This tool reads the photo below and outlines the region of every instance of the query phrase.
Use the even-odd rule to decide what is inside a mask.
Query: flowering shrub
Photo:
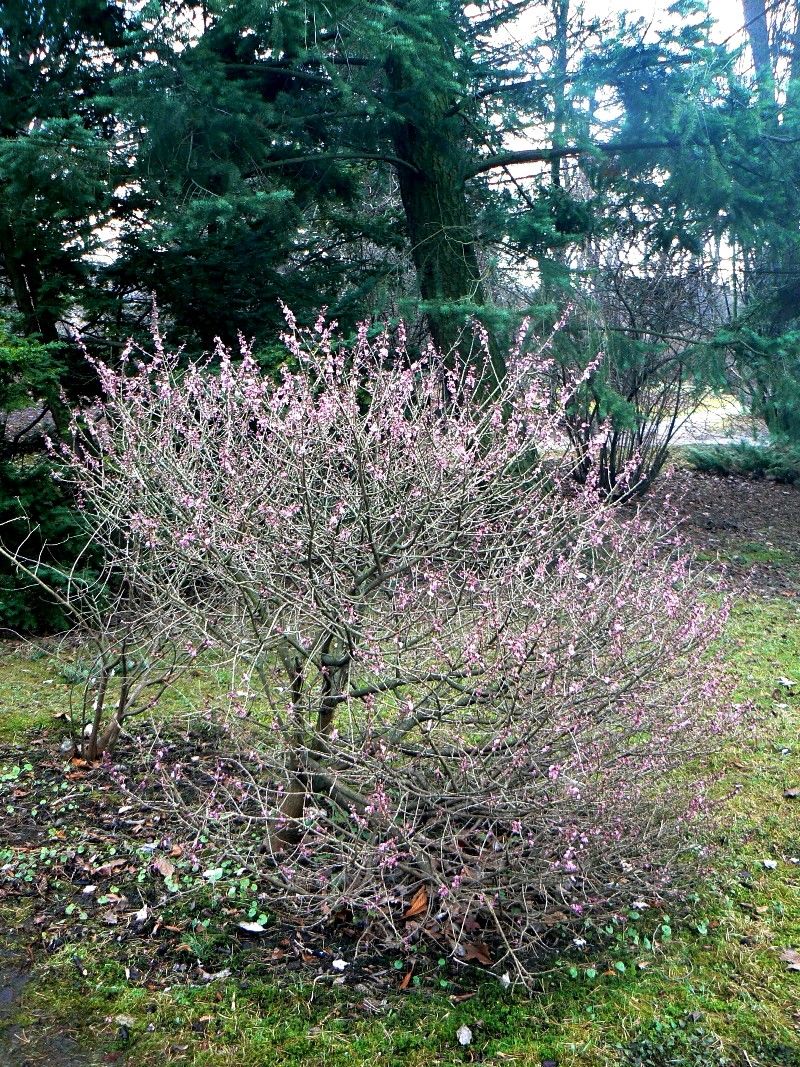
[[[323,320],[304,332],[289,318],[286,345],[298,369],[275,381],[261,375],[245,344],[238,359],[220,349],[215,363],[182,365],[158,346],[152,360],[131,354],[120,372],[100,366],[106,401],[88,422],[91,441],[70,455],[69,464],[105,551],[124,569],[151,617],[185,633],[185,653],[223,657],[233,672],[226,741],[214,761],[177,762],[165,745],[156,762],[178,813],[260,872],[273,911],[305,924],[345,915],[378,938],[411,939],[432,934],[460,951],[475,937],[494,944],[524,972],[529,954],[552,924],[575,926],[673,891],[682,860],[697,846],[705,793],[701,759],[731,727],[710,648],[722,619],[702,603],[680,550],[634,517],[623,522],[590,478],[580,489],[552,455],[567,391],[555,400],[545,392],[547,346],[531,357],[515,352],[507,379],[491,387],[474,368],[448,371],[432,352],[412,360],[400,332],[343,346]]]

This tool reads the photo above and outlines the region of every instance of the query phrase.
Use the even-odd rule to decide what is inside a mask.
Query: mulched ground
[[[677,467],[658,482],[641,504],[645,513],[654,517],[662,515],[667,498],[676,508],[681,518],[681,533],[703,561],[726,572],[734,591],[770,597],[799,595],[800,591],[800,487],[736,477],[725,478]]]
[[[412,967],[406,964],[407,952],[372,951],[370,931],[344,914],[331,916],[325,924],[307,930],[285,925],[271,917],[262,928],[248,908],[248,896],[230,896],[238,881],[237,872],[229,867],[218,884],[204,881],[222,857],[202,854],[143,796],[138,804],[120,792],[105,767],[57,755],[52,738],[41,737],[24,751],[0,747],[0,908],[24,904],[27,915],[16,931],[16,940],[43,949],[47,955],[76,944],[101,946],[104,958],[123,964],[129,981],[153,990],[173,985],[211,983],[235,974],[262,977],[295,972],[307,980],[351,987],[365,996],[365,1011],[380,992],[406,987],[422,974],[445,978],[453,994],[475,992],[476,964],[491,964],[486,947],[478,941],[472,958],[440,965],[440,957],[449,957],[452,944],[444,930],[433,934]],[[212,742],[192,739],[192,752],[215,753]],[[84,964],[76,952],[71,958],[75,978],[81,979]]]

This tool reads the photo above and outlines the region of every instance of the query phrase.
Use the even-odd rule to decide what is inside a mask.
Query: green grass
[[[14,642],[0,645],[0,743],[17,744],[45,731],[53,731],[66,737],[70,732],[70,726],[62,717],[70,711],[70,696],[74,702],[75,714],[79,716],[84,684],[92,663],[73,650],[61,650],[53,641],[41,646],[34,643]],[[157,714],[165,720],[211,704],[230,687],[230,673],[211,664],[205,664],[200,668],[187,671],[166,691],[159,704]]]
[[[233,978],[192,988],[178,974],[172,990],[152,990],[126,979],[123,967],[101,942],[65,944],[37,965],[37,978],[24,997],[22,1012],[29,1022],[42,1020],[52,1027],[76,1030],[89,1047],[129,1054],[129,1062],[146,1067],[172,1062],[208,1067],[293,1067],[322,1064],[328,1067],[431,1067],[475,1062],[536,1067],[551,1059],[561,1067],[753,1067],[800,1066],[800,976],[779,959],[782,948],[800,949],[800,863],[800,803],[782,797],[787,785],[800,785],[800,607],[787,600],[741,602],[734,610],[725,634],[725,654],[737,684],[737,698],[754,702],[758,726],[744,742],[718,756],[719,789],[732,795],[721,814],[714,872],[684,915],[671,917],[669,929],[648,952],[629,935],[585,956],[545,961],[540,987],[530,995],[503,990],[496,978],[485,981],[473,998],[456,1004],[436,980],[406,994],[332,987],[332,975],[313,982],[284,978],[277,982],[245,952],[228,955]],[[48,721],[65,693],[61,682],[40,690],[51,667],[9,654],[0,693],[7,702],[16,688],[18,702],[3,731],[16,738]],[[225,946],[209,946],[210,966],[224,966]],[[455,1035],[462,1024],[473,1030],[472,1045],[462,1049]],[[664,920],[645,916],[636,921],[644,928]],[[87,974],[78,973],[76,954]]]
[[[733,564],[739,568],[764,567],[777,567],[785,571],[797,571],[800,566],[800,552],[777,547],[761,542],[744,541],[738,542],[732,541],[723,549],[715,551],[705,550],[697,551],[694,556],[699,562]]]
[[[53,725],[55,716],[68,710],[69,687],[60,676],[57,663],[51,655],[33,653],[27,645],[15,644],[0,645],[0,742],[20,742]]]
[[[796,564],[798,560],[796,553],[757,542],[743,542],[731,549],[731,555],[734,560],[748,564],[763,564],[779,566]]]

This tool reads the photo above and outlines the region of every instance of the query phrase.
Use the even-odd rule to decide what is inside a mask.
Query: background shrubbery
[[[46,586],[64,590],[69,571],[75,580],[91,566],[84,554],[87,538],[70,490],[54,478],[55,468],[45,451],[45,433],[56,437],[62,418],[61,380],[64,372],[58,345],[46,345],[14,332],[14,323],[0,321],[0,543],[9,551],[25,559]],[[61,630],[69,621],[52,596],[29,575],[22,574],[5,558],[0,558],[0,627],[20,632]]]
[[[783,484],[800,484],[800,445],[791,442],[779,443],[755,443],[742,441],[726,444],[698,445],[685,448],[682,453],[691,466],[698,470],[723,476],[732,475],[762,479],[767,478]]]

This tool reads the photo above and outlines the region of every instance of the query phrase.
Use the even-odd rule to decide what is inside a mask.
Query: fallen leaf
[[[787,964],[788,970],[796,972],[800,972],[800,952],[792,949],[787,949],[782,952],[780,957],[782,961]]]
[[[384,999],[379,1001],[373,1000],[369,998],[365,998],[361,1004],[361,1010],[366,1014],[377,1015],[383,1014],[386,1010],[387,1006],[387,1001]]]
[[[127,861],[124,857],[118,859],[112,860],[99,867],[96,872],[98,875],[107,876],[111,874],[114,870],[126,865]]]
[[[262,923],[243,921],[237,924],[239,929],[252,934],[260,934],[266,932],[266,928]]]
[[[470,1028],[463,1024],[457,1031],[456,1034],[459,1044],[465,1047],[471,1045],[473,1038],[473,1034]]]
[[[153,862],[153,867],[166,879],[170,879],[174,873],[175,869],[174,864],[165,856],[161,855],[156,857]]]
[[[403,917],[409,919],[417,916],[427,911],[428,905],[428,893],[424,886],[419,888],[414,895],[408,908]]]
[[[800,798],[800,787],[792,787],[784,790],[784,798],[789,799],[796,799]]]
[[[466,962],[476,960],[486,966],[490,966],[493,962],[489,954],[489,950],[485,943],[481,942],[467,943],[463,946],[463,952],[460,957]]]
[[[552,911],[541,916],[540,921],[546,926],[552,926],[569,921],[569,916],[562,911]]]
[[[404,976],[399,984],[399,990],[404,990],[408,988],[411,982],[412,977],[413,973],[413,968],[404,975]]]
[[[136,926],[142,926],[147,921],[149,913],[148,906],[145,904],[141,909],[134,914],[133,921]]]

